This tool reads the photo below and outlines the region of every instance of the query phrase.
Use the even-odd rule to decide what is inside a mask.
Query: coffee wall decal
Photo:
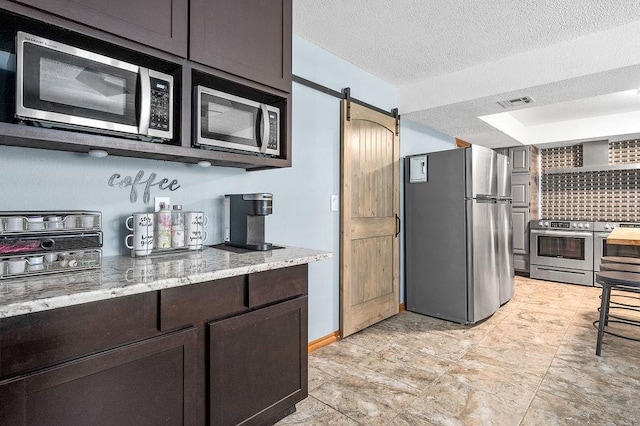
[[[156,181],[157,174],[151,172],[145,181],[144,178],[145,172],[141,169],[134,177],[130,176],[122,177],[119,173],[114,173],[108,180],[109,187],[130,188],[130,202],[133,203],[137,202],[139,189],[143,187],[143,203],[148,204],[150,200],[150,189],[156,185],[160,191],[174,191],[180,188],[180,186],[177,179],[170,180],[165,178]]]

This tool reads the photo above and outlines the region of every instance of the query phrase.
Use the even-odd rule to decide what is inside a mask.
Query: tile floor
[[[605,335],[602,357],[595,356],[596,330],[591,323],[598,317],[600,289],[548,282],[516,277],[515,297],[487,320],[474,326],[464,326],[408,312],[404,312],[347,338],[309,354],[309,397],[297,405],[297,412],[281,421],[278,425],[599,425],[640,425],[640,343]],[[640,338],[639,328],[632,331]]]

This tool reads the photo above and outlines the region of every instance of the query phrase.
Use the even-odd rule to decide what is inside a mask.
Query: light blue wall
[[[267,240],[274,243],[320,249],[335,252],[335,259],[309,264],[309,340],[314,340],[339,330],[339,213],[330,211],[331,194],[339,195],[340,133],[340,100],[294,83],[293,87],[292,168],[251,172],[240,169],[216,167],[205,169],[192,165],[162,161],[115,157],[96,159],[84,154],[0,146],[0,210],[57,210],[90,209],[102,211],[105,240],[104,255],[126,254],[123,240],[126,234],[123,221],[133,211],[152,211],[153,197],[169,195],[173,204],[182,203],[185,210],[204,210],[210,219],[207,229],[210,243],[222,242],[223,236],[222,200],[225,193],[270,192],[274,193],[274,214],[266,218]],[[353,96],[385,110],[396,107],[396,88],[298,37],[294,37],[294,73],[338,91],[349,85]],[[146,177],[153,172],[158,178],[178,179],[180,188],[174,192],[161,191],[155,186],[151,191],[151,204],[143,204],[141,195],[135,204],[129,202],[130,189],[108,187],[107,182],[112,173],[134,177],[142,169]],[[405,145],[424,147],[422,153],[451,139],[403,119],[401,129],[401,152]]]

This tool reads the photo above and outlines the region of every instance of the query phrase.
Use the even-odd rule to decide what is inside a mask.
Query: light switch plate
[[[338,195],[331,195],[330,210],[335,212],[339,211],[339,202]]]
[[[170,197],[154,197],[154,211],[157,212],[160,210],[160,204],[163,203],[164,203],[168,205],[172,205],[170,203]]]

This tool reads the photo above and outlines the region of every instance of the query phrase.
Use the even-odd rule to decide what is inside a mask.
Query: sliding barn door
[[[345,337],[397,313],[399,309],[399,233],[400,229],[399,208],[400,180],[399,163],[399,138],[396,134],[396,119],[351,102],[349,109],[345,100],[342,105],[341,198],[341,281],[340,285],[341,305],[341,335]]]

